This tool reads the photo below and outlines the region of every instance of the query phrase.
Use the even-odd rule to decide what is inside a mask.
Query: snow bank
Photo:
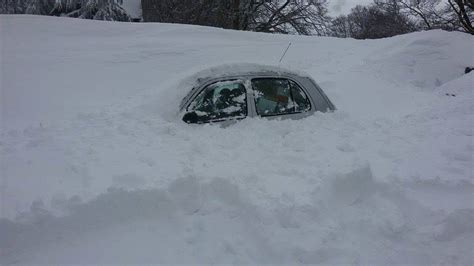
[[[428,210],[404,196],[403,192],[398,188],[374,181],[370,168],[364,167],[351,173],[335,177],[320,186],[314,186],[311,202],[302,204],[289,197],[281,197],[270,207],[255,205],[246,197],[247,193],[226,179],[216,178],[204,183],[193,177],[175,179],[168,188],[126,191],[121,189],[111,189],[93,200],[80,205],[73,200],[67,200],[68,216],[54,217],[39,204],[23,215],[17,224],[3,219],[0,227],[3,237],[0,243],[8,259],[2,262],[9,264],[14,262],[58,264],[77,263],[225,263],[358,263],[362,264],[413,263],[419,264],[452,263],[470,264],[473,258],[469,255],[470,235],[474,229],[471,222],[474,215],[472,208],[455,211],[444,219],[439,219],[440,213]],[[469,256],[452,259],[463,250]],[[17,251],[26,249],[36,250],[25,254]],[[431,243],[420,247],[420,242]]]
[[[237,263],[472,264],[474,235],[471,223],[474,208],[473,151],[473,94],[474,74],[463,75],[464,67],[473,64],[472,35],[432,31],[373,41],[274,35],[232,31],[187,25],[115,23],[35,16],[0,16],[1,38],[1,90],[0,168],[1,178],[0,264],[25,263]],[[301,120],[245,119],[230,127],[185,125],[175,114],[196,73],[222,64],[253,63],[275,66],[290,40],[292,44],[281,66],[293,70],[306,72],[317,81],[338,108],[335,113],[317,114]]]

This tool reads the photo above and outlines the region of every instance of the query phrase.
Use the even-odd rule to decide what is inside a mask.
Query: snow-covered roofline
[[[255,75],[289,76],[293,76],[293,75],[305,77],[309,77],[309,75],[301,71],[292,70],[278,66],[267,65],[250,63],[236,63],[234,64],[225,64],[211,67],[200,71],[195,74],[190,78],[194,80],[196,86],[205,82],[211,79],[240,76]]]

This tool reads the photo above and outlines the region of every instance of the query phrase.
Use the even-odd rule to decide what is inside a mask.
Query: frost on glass
[[[246,90],[241,80],[232,80],[230,81],[223,81],[211,84],[202,91],[199,94],[196,98],[190,105],[187,110],[189,112],[194,112],[198,118],[198,122],[220,121],[229,118],[242,118],[247,115],[246,94]]]

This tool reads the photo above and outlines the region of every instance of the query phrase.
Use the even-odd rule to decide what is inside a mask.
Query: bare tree
[[[419,27],[423,29],[433,29],[438,28],[448,30],[452,30],[465,31],[473,34],[473,28],[472,24],[474,17],[474,0],[398,0],[396,2],[400,10],[404,13],[412,17],[415,17],[419,19]],[[388,1],[386,0],[374,0],[377,1]]]
[[[412,32],[417,29],[415,23],[405,14],[401,12],[397,1],[393,0],[375,0],[371,5],[365,6],[359,5],[352,9],[350,13],[346,16],[341,16],[332,20],[331,27],[331,35],[338,37],[350,37],[358,39],[371,39],[389,37],[401,34]]]
[[[330,20],[327,14],[326,0],[313,1],[293,0],[287,0],[285,1],[268,1],[257,14],[255,24],[255,31],[286,33],[295,33],[305,35],[309,35],[313,34],[320,35],[326,35],[328,23]]]
[[[472,23],[474,15],[474,0],[448,0],[448,3],[452,10],[456,15],[458,18],[460,23],[465,31],[474,35],[474,28]]]
[[[351,34],[351,30],[349,22],[347,16],[343,15],[342,15],[332,19],[330,29],[330,35],[336,37],[343,38],[352,37]]]
[[[182,23],[204,25],[235,29],[240,30],[247,30],[269,32],[325,35],[329,18],[327,15],[326,0],[287,0],[283,1],[277,0],[202,0],[198,1],[184,0],[142,0],[143,17],[145,21],[149,21]]]
[[[25,12],[27,4],[26,0],[0,0],[0,14],[21,14]]]
[[[49,15],[51,11],[54,7],[56,0],[29,0],[26,5],[25,13],[28,14],[45,15]]]
[[[425,29],[431,29],[437,27],[438,23],[437,22],[437,18],[440,18],[436,7],[440,5],[441,0],[400,0],[398,3],[401,9],[405,12],[415,17],[420,18],[423,24]]]
[[[221,27],[228,28],[232,27],[227,20],[223,20],[223,18],[229,19],[230,10],[228,10],[230,1],[226,0],[222,1],[217,1],[201,0],[197,1],[189,0],[142,0],[143,18],[145,22],[161,22],[182,23],[202,25],[217,25]]]

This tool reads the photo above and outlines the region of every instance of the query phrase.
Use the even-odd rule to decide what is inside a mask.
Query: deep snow
[[[464,67],[474,64],[473,37],[467,34],[430,31],[371,41],[262,34],[183,25],[117,23],[46,17],[1,15],[0,20],[1,128],[0,150],[1,190],[0,263],[237,263],[474,264],[474,257],[473,100],[474,74],[463,75]],[[308,73],[318,82],[338,109],[335,113],[317,114],[302,120],[269,121],[262,119],[246,119],[230,127],[211,125],[192,126],[182,123],[176,115],[179,103],[189,89],[190,76],[211,66],[239,62],[277,65],[281,54],[291,40],[292,45],[283,62],[283,67]]]

